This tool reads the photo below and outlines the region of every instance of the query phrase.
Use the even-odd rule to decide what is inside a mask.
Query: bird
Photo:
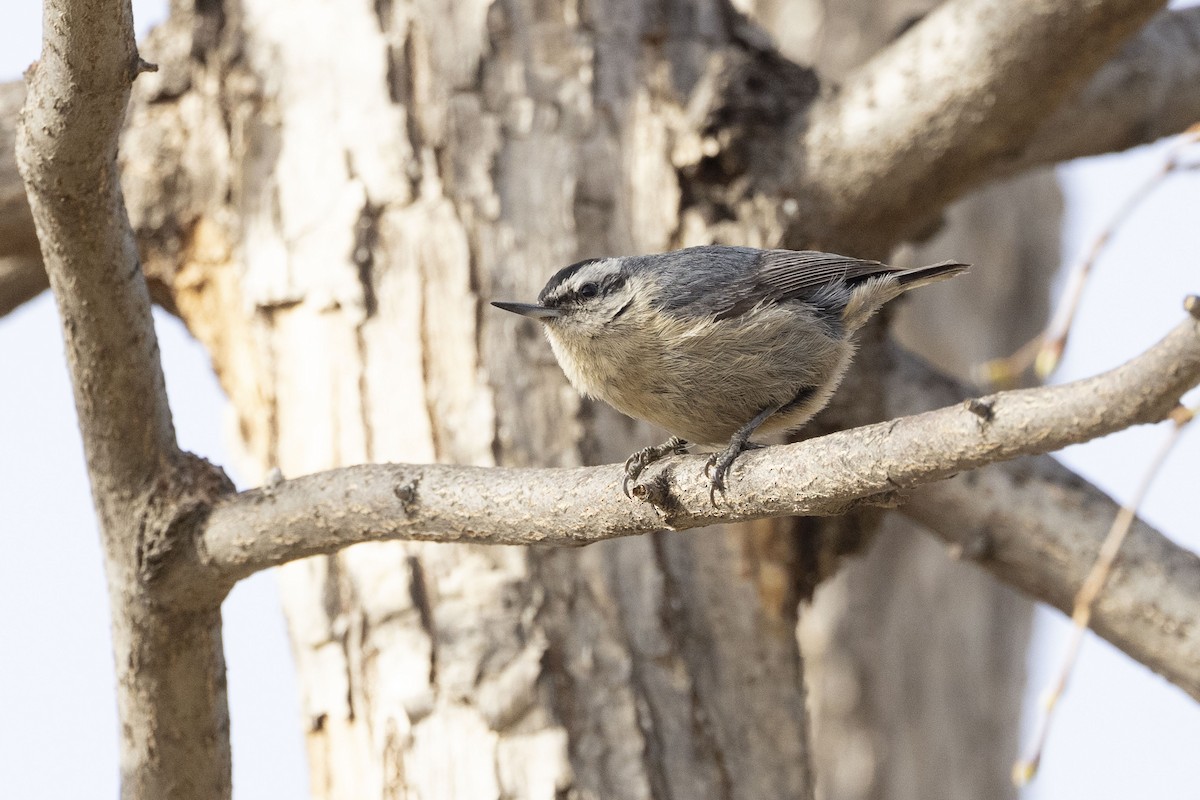
[[[684,454],[692,444],[716,449],[705,466],[712,503],[725,492],[730,469],[742,451],[759,446],[749,441],[753,434],[796,430],[827,405],[856,352],[853,336],[881,306],[909,290],[958,275],[970,266],[953,260],[910,269],[824,252],[709,245],[647,255],[589,258],[560,269],[546,282],[535,303],[492,301],[493,306],[540,322],[563,373],[582,395],[604,401],[623,414],[657,425],[672,434],[668,441],[638,450],[625,462],[624,492],[631,497],[629,488],[649,465],[671,454]]]

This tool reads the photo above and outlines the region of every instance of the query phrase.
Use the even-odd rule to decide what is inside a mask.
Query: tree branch
[[[1045,453],[1134,425],[1160,421],[1173,409],[1182,394],[1200,381],[1200,323],[1190,317],[1150,350],[1105,374],[1066,385],[1002,393],[935,411],[746,454],[739,459],[731,491],[716,508],[710,504],[700,456],[668,460],[665,467],[636,489],[649,503],[629,503],[618,490],[623,472],[618,466],[569,469],[512,469],[399,465],[359,466],[308,476],[224,499],[213,508],[203,535],[202,558],[218,574],[237,579],[265,567],[367,541],[413,539],[500,544],[581,544],[668,527],[679,529],[781,515],[833,515],[859,502],[894,502],[896,491],[942,479],[962,471],[1023,455]]]
[[[922,487],[911,494],[899,510],[948,543],[959,556],[972,560],[1024,594],[1071,613],[1075,595],[1121,507],[1099,490],[1048,456],[1005,463]],[[1200,618],[1196,605],[1200,592],[1200,559],[1137,519],[1122,550],[1115,579],[1110,579],[1094,612],[1091,627],[1124,652],[1169,679],[1200,701]],[[893,364],[887,387],[890,413],[898,417],[961,401],[969,391],[913,356],[893,347]]]
[[[129,4],[120,0],[52,0],[45,5],[43,57],[28,72],[29,90],[18,131],[16,154],[42,250],[43,261],[60,307],[81,430],[98,499],[143,486],[176,447],[147,293],[131,229],[126,218],[116,166],[117,145],[137,63]]]
[[[910,496],[901,510],[961,554],[1029,596],[1049,604],[1070,615],[1076,593],[1096,559],[1101,544],[1119,508],[1111,499],[1049,457],[1017,462],[1002,469],[985,469],[921,488]],[[1136,520],[1123,544],[1116,567],[1093,609],[1090,628],[1200,701],[1200,556],[1178,547],[1144,522]]]
[[[1084,89],[1071,97],[1041,124],[1023,152],[1008,165],[998,165],[1004,173],[1016,172],[1030,167],[1124,150],[1180,132],[1200,120],[1200,6],[1160,14],[1089,80]]]
[[[809,112],[804,132],[793,150],[792,183],[800,194],[786,240],[859,253],[881,253],[926,225],[949,202],[1005,170],[1023,152],[1046,117],[1113,56],[1116,50],[1166,3],[1140,0],[1039,0],[1022,4],[1017,14],[1008,0],[948,0],[852,76],[842,90],[820,99]]]
[[[236,579],[269,566],[367,541],[411,539],[498,544],[577,545],[669,527],[679,529],[779,515],[833,515],[859,503],[897,504],[899,490],[927,483],[904,497],[903,511],[968,557],[1026,594],[1066,611],[1118,506],[1051,458],[1025,460],[938,482],[954,473],[1025,454],[1043,453],[1133,425],[1162,420],[1200,376],[1200,323],[1190,318],[1144,354],[1105,374],[1063,386],[1008,392],[901,419],[744,455],[729,495],[716,509],[709,505],[699,456],[672,460],[640,490],[666,509],[626,500],[617,490],[623,471],[615,466],[572,469],[512,469],[399,465],[364,465],[309,476],[227,498],[213,508],[203,535],[202,560],[220,580]],[[1200,623],[1195,605],[1200,592],[1200,558],[1178,547],[1139,520],[1093,617],[1095,631],[1200,700]],[[955,384],[910,359],[897,370],[899,406],[956,398]]]
[[[178,451],[167,400],[149,298],[118,182],[117,148],[133,79],[143,67],[135,48],[130,0],[45,0],[42,59],[27,72],[28,92],[17,135],[16,160],[25,186],[45,268],[58,303],[86,458],[102,533],[111,601],[121,727],[122,796],[134,800],[157,798],[227,798],[230,793],[230,754],[219,606],[228,584],[199,582],[191,545],[198,510],[230,487],[219,471]]]

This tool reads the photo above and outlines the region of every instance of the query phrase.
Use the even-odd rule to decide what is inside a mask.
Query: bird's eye
[[[598,284],[589,282],[582,285],[579,290],[579,295],[585,299],[591,299],[597,296],[599,292]]]

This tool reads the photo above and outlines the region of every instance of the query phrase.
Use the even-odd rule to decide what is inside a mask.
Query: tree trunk
[[[565,465],[620,459],[661,435],[578,398],[568,386],[535,325],[491,312],[487,299],[531,299],[554,268],[594,254],[656,251],[715,240],[773,245],[783,230],[774,213],[751,201],[717,212],[694,192],[697,160],[705,148],[696,98],[710,86],[715,63],[762,57],[760,32],[719,0],[585,4],[377,2],[206,1],[178,7],[142,51],[163,69],[141,79],[124,153],[155,154],[156,164],[125,163],[125,192],[150,276],[168,287],[181,316],[207,347],[237,413],[245,459],[261,472],[277,465],[288,477],[368,460]],[[795,635],[798,603],[810,580],[804,542],[787,523],[620,540],[578,551],[394,543],[365,545],[282,568],[283,592],[303,693],[315,798],[663,797],[795,798],[813,795],[802,668]],[[816,606],[834,643],[816,650],[816,757],[826,796],[929,795],[933,784],[976,796],[1001,795],[994,772],[1009,759],[1027,611],[972,576],[886,536],[869,559],[846,573]],[[912,582],[885,567],[892,557],[911,565],[933,610],[892,622],[877,611]],[[957,665],[960,630],[995,631],[974,655],[989,668],[958,675],[963,687],[950,694],[940,676]],[[936,758],[937,778],[904,772],[904,760]],[[896,668],[929,690],[915,693],[881,678]],[[920,629],[950,606],[958,612],[933,636]],[[886,658],[862,648],[886,628]],[[907,740],[914,751],[883,753],[880,743]],[[807,74],[792,71],[801,103]],[[963,714],[963,695],[983,705]],[[856,681],[847,696],[835,681]]]

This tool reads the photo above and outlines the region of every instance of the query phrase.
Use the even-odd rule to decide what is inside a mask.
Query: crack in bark
[[[363,428],[364,460],[374,461],[375,436],[373,427],[369,375],[369,353],[364,329],[377,313],[378,305],[374,282],[375,249],[379,235],[378,226],[382,209],[372,204],[369,199],[365,199],[355,226],[355,241],[353,247],[352,260],[358,267],[358,277],[363,299],[364,309],[362,318],[355,324],[354,331],[357,356],[357,386],[359,405],[359,415]],[[353,165],[347,152],[347,166],[352,179],[354,178]]]
[[[438,665],[438,643],[431,599],[426,581],[424,568],[419,558],[411,555],[407,559],[409,570],[409,589],[411,600],[419,615],[422,628],[428,637],[430,645],[429,683],[432,687],[437,685]]]

